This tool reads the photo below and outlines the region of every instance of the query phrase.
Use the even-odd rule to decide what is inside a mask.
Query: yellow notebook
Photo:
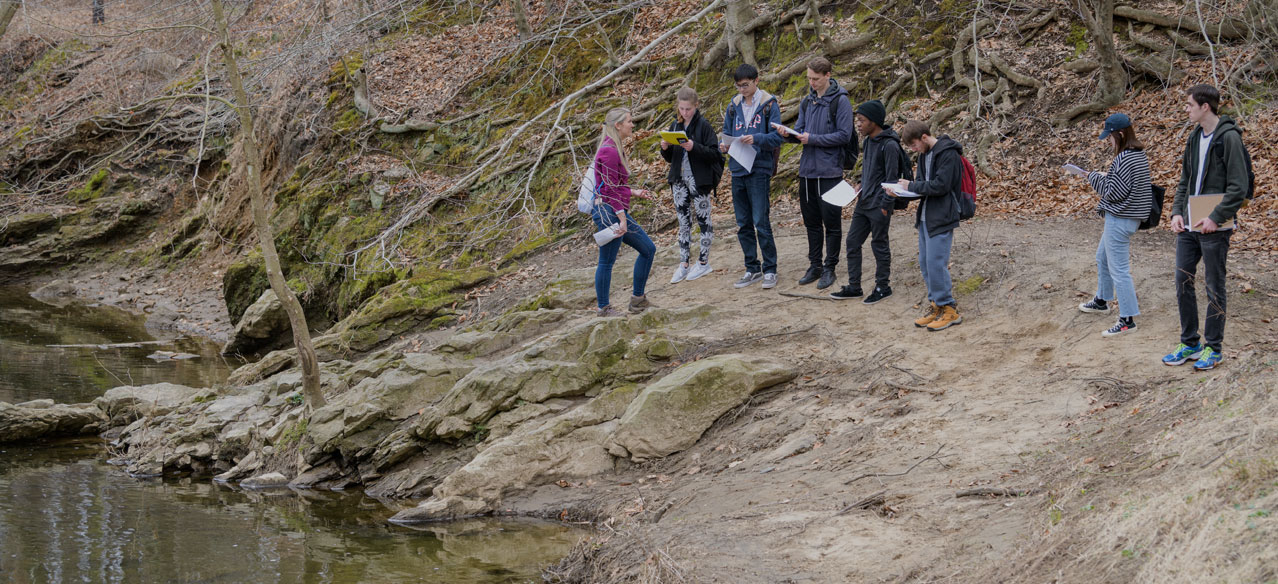
[[[671,144],[679,144],[683,141],[688,139],[686,132],[682,131],[673,132],[667,131],[663,131],[659,133],[664,141]]]

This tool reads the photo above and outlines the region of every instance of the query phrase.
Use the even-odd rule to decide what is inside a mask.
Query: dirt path
[[[1163,366],[1158,359],[1177,343],[1178,328],[1172,282],[1172,235],[1164,231],[1137,234],[1133,251],[1134,273],[1142,311],[1136,332],[1108,340],[1100,335],[1116,316],[1082,314],[1075,307],[1095,290],[1094,248],[1101,228],[1100,220],[980,221],[963,227],[956,239],[952,268],[955,282],[967,289],[958,297],[964,324],[934,333],[913,326],[924,291],[914,258],[916,237],[911,214],[893,219],[894,296],[878,304],[789,297],[779,293],[825,294],[794,282],[806,266],[806,240],[795,221],[782,221],[778,234],[781,284],[775,291],[731,289],[742,268],[733,229],[720,221],[712,261],[717,271],[692,283],[668,284],[675,257],[664,244],[649,284],[650,299],[661,307],[708,302],[724,314],[707,332],[721,341],[713,350],[773,355],[800,367],[800,380],[755,397],[751,404],[722,418],[694,448],[661,461],[632,468],[598,484],[544,488],[513,508],[546,512],[570,498],[568,508],[591,509],[629,527],[566,565],[589,558],[593,568],[644,565],[698,582],[870,582],[904,580],[915,574],[969,573],[979,563],[1011,561],[1019,543],[1048,529],[1052,519],[1042,512],[1043,496],[955,498],[958,491],[978,487],[1045,490],[1038,472],[1053,450],[1070,440],[1079,420],[1105,411],[1147,389],[1231,376],[1231,365],[1278,346],[1272,321],[1278,314],[1272,269],[1265,259],[1245,258],[1232,261],[1225,366],[1209,374]],[[614,296],[626,298],[633,251],[626,249],[614,275]],[[871,289],[873,264],[866,247],[865,282]],[[846,281],[845,265],[840,265],[840,285]]]

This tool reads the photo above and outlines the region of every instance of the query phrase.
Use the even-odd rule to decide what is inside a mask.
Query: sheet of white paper
[[[897,183],[881,183],[882,188],[901,198],[918,198],[922,196],[919,194],[902,189]]]
[[[783,125],[779,124],[773,124],[774,128],[776,128],[780,134],[784,136],[788,135],[792,135],[797,136],[799,133],[793,129]]]
[[[1081,168],[1075,165],[1071,164],[1066,164],[1061,167],[1068,173],[1080,176],[1087,176],[1088,172]]]
[[[752,145],[746,144],[737,138],[733,138],[728,150],[728,154],[744,168],[747,173],[752,171],[753,164],[757,153]]]
[[[844,207],[852,203],[859,195],[859,191],[845,180],[839,183],[829,190],[822,194],[822,199],[826,202],[840,207]]]

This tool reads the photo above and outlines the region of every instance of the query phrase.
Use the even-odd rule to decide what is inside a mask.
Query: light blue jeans
[[[927,233],[925,220],[919,224],[919,240],[918,255],[919,265],[927,288],[929,300],[939,306],[956,305],[955,299],[952,294],[952,281],[948,266],[952,248],[953,230],[931,237]]]
[[[1104,228],[1096,253],[1096,259],[1098,271],[1098,283],[1096,297],[1109,302],[1117,300],[1120,317],[1133,317],[1140,314],[1130,267],[1130,238],[1138,229],[1141,220],[1117,217],[1107,213],[1104,220]]]

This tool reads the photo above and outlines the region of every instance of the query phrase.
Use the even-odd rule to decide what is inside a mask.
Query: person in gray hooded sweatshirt
[[[842,208],[821,200],[821,195],[838,184],[843,178],[842,148],[856,138],[853,122],[853,109],[846,91],[831,76],[832,64],[822,56],[809,61],[806,73],[811,92],[800,102],[800,111],[792,133],[785,135],[787,141],[804,144],[799,166],[800,188],[800,209],[807,232],[810,267],[798,283],[804,285],[819,280],[818,289],[826,289],[834,283],[842,236],[841,221]]]
[[[885,193],[881,185],[885,183],[895,183],[902,178],[910,178],[909,160],[902,149],[900,138],[886,121],[886,109],[880,100],[870,100],[857,106],[855,118],[859,134],[865,137],[862,155],[860,195],[856,200],[846,239],[849,283],[829,297],[840,300],[862,297],[863,293],[861,283],[862,247],[867,237],[871,237],[871,247],[876,263],[874,291],[862,301],[866,304],[874,304],[893,294],[890,285],[891,252],[889,244],[889,229],[891,217],[896,200]]]

